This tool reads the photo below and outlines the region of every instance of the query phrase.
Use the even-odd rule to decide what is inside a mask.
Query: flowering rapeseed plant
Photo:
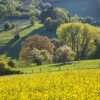
[[[70,70],[66,71],[50,73],[44,73],[29,75],[18,76],[14,76],[0,77],[0,100],[100,100],[100,79],[99,74],[100,76],[100,70]]]

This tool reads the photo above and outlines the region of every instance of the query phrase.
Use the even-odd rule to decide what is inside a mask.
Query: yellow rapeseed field
[[[100,79],[99,74],[100,76],[100,70],[67,70],[69,71],[65,71],[50,73],[44,73],[29,75],[22,75],[16,76],[18,75],[10,76],[0,77],[0,100],[100,100]]]

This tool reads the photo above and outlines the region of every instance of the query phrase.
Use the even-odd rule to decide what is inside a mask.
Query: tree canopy
[[[53,44],[51,42],[48,37],[44,36],[34,35],[36,36],[31,36],[25,40],[25,41],[22,46],[20,56],[21,59],[27,62],[29,58],[28,58],[32,50],[33,51],[36,47],[36,49],[41,50],[46,50],[50,53],[52,53],[53,48]]]
[[[86,57],[88,51],[91,50],[92,46],[93,47],[94,40],[97,36],[98,33],[99,35],[99,30],[95,27],[92,26],[88,24],[76,23],[70,23],[66,24],[62,24],[57,30],[57,34],[59,41],[59,42],[61,45],[65,45],[65,44],[70,47],[77,53],[77,57],[79,58],[83,58]]]
[[[56,7],[52,7],[48,8],[48,9],[43,11],[40,16],[40,20],[44,23],[47,17],[48,18],[49,17],[54,20],[59,19],[63,20],[64,22],[68,22],[69,20],[69,16],[70,18],[69,12],[62,8]]]
[[[43,10],[51,6],[50,5],[50,4],[46,2],[42,2],[41,0],[0,0],[0,17],[4,18],[3,17],[5,16],[6,18],[28,18],[34,15],[37,17],[40,13],[42,9]],[[5,12],[5,15],[4,14]]]

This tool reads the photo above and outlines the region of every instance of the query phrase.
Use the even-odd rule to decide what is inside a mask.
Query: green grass
[[[22,68],[17,68],[17,70],[19,70],[25,73],[34,73],[39,72],[37,73],[44,72],[54,72],[59,71],[72,70],[72,69],[77,70],[92,69],[99,69],[100,67],[100,59],[98,60],[90,60],[76,61],[71,64],[60,64],[62,63],[56,64],[48,64],[40,66],[32,66],[34,67],[30,66],[32,67]]]
[[[14,40],[13,37],[14,39],[14,35],[16,32],[16,28],[11,30],[0,30],[0,54],[5,54],[9,57],[13,58],[14,59],[18,58],[19,52],[20,52],[20,48],[22,43],[26,38],[35,34],[37,34],[47,36],[51,38],[54,37],[56,37],[55,33],[49,32],[43,27],[43,25],[37,22],[38,23],[34,23],[36,24],[32,26],[32,25],[19,26],[19,28],[20,32],[19,30],[20,36],[21,38],[18,40]]]

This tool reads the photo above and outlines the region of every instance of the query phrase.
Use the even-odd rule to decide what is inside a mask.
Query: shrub
[[[4,56],[0,56],[0,75],[8,75],[15,74],[19,74],[23,73],[19,71],[14,69],[7,65],[9,64],[7,64],[9,61],[11,66],[12,64],[10,63],[13,63],[8,60],[10,59]]]
[[[48,18],[47,18],[44,23],[44,26],[47,30],[52,31],[56,31],[57,27],[64,23],[64,21],[60,19],[52,20],[54,19]]]
[[[0,62],[0,69],[4,67],[6,65],[2,62]]]
[[[5,63],[1,62],[0,63],[0,75],[5,75],[18,74],[23,73],[17,70],[15,70],[11,68],[6,66]]]
[[[15,28],[15,24],[14,23],[6,22],[3,27],[4,27],[5,30],[10,29],[11,29]]]
[[[15,28],[17,26],[13,23],[11,23],[11,29]]]
[[[31,62],[38,64],[36,65],[40,65],[45,62],[47,63],[49,60],[50,53],[46,50],[41,50],[36,49],[32,50],[29,56],[29,59],[31,63],[33,63]]]
[[[13,67],[15,67],[15,63],[13,61],[9,61],[8,64],[8,66]]]
[[[11,24],[8,22],[6,22],[3,27],[4,27],[5,31],[7,29],[11,29]]]
[[[30,18],[30,24],[33,25],[34,25],[34,24],[36,20],[36,18],[34,16]]]
[[[54,60],[55,61],[60,63],[61,62],[65,63],[69,61],[73,61],[75,57],[75,54],[70,47],[66,46],[63,46],[59,48],[55,51]]]
[[[18,34],[14,36],[14,39],[17,40],[20,38],[20,35]]]

